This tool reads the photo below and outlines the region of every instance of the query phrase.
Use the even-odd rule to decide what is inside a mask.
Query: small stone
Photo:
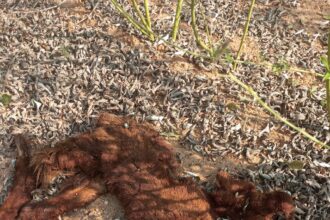
[[[260,151],[259,150],[255,150],[247,148],[246,151],[246,156],[249,163],[255,164],[259,164],[261,161],[261,159],[259,155],[260,155]]]
[[[29,68],[29,64],[26,62],[22,61],[19,65],[20,69],[23,70],[27,70]]]

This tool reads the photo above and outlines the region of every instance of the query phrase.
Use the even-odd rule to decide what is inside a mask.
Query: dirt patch
[[[63,220],[86,220],[91,219],[95,220],[116,219],[123,219],[124,215],[124,211],[120,203],[116,197],[109,195],[103,195],[97,199],[92,203],[87,206],[83,209],[74,210],[70,212],[66,213],[62,217]]]
[[[316,0],[312,2],[308,0],[302,0],[300,4],[299,4],[297,8],[290,8],[286,9],[290,12],[283,18],[286,20],[291,24],[299,25],[306,30],[311,33],[316,33],[320,27],[320,24],[324,29],[328,26],[326,21],[324,18],[329,15],[330,15],[330,2],[327,0]]]
[[[245,57],[244,58],[244,60],[249,60],[255,62],[260,62],[262,61],[260,55],[260,49],[256,40],[251,37],[247,37],[242,48],[242,52],[241,56]],[[239,48],[241,40],[241,36],[235,36],[234,38],[233,36],[231,43],[229,44],[229,48],[234,51],[237,52]]]
[[[219,75],[217,72],[218,71],[208,71],[204,70],[197,65],[193,63],[186,58],[178,57],[175,57],[171,58],[164,58],[163,61],[165,60],[168,64],[169,62],[169,69],[174,72],[178,72],[183,73],[188,72],[194,75],[205,76],[210,79],[215,79],[220,76]]]
[[[175,146],[175,151],[180,160],[184,175],[192,177],[197,178],[202,181],[206,181],[208,182],[215,183],[215,177],[218,170],[226,170],[231,173],[237,173],[243,170],[245,166],[245,161],[239,160],[233,156],[229,156],[229,155],[224,158],[216,158],[213,160],[211,160],[207,157],[201,155],[193,151],[188,151],[190,150],[185,149],[177,143],[173,143],[173,146]]]
[[[163,139],[147,124],[137,124],[134,120],[103,113],[99,118],[97,128],[93,131],[82,134],[59,143],[53,148],[47,148],[36,153],[30,158],[30,146],[20,134],[15,139],[18,153],[15,179],[13,188],[0,210],[0,219],[56,219],[59,215],[77,208],[86,206],[106,192],[115,194],[125,211],[125,218],[130,219],[214,219],[218,216],[235,218],[234,216],[245,219],[266,218],[282,212],[285,214],[286,219],[292,219],[293,211],[293,203],[290,196],[283,192],[261,193],[256,191],[252,183],[232,179],[226,171],[218,174],[216,192],[209,195],[190,178],[182,178],[180,165],[173,153],[173,147]],[[43,190],[55,185],[54,181],[59,175],[69,172],[70,176],[58,185],[55,195],[48,199],[40,199],[40,201],[31,201],[31,194],[37,186],[41,186]],[[108,217],[116,212],[108,213]],[[252,203],[246,209],[248,202]]]
[[[107,30],[107,34],[118,39],[122,39],[120,40],[130,46],[130,48],[135,49],[139,48],[141,49],[145,48],[145,45],[141,42],[142,41],[133,35],[131,35],[114,26],[109,26]]]
[[[81,6],[82,6],[83,2],[83,0],[51,0],[51,3],[53,3],[57,5],[61,8],[75,8]]]

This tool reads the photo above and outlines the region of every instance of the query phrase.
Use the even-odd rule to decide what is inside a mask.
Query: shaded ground
[[[251,178],[262,189],[284,188],[293,194],[298,208],[297,219],[328,219],[330,195],[329,190],[329,150],[319,150],[306,140],[274,120],[253,104],[252,100],[235,85],[224,78],[218,78],[212,71],[204,70],[213,66],[195,59],[175,55],[176,51],[150,46],[141,38],[134,34],[124,21],[112,10],[108,1],[100,1],[95,11],[91,13],[83,7],[43,10],[54,5],[50,1],[20,1],[15,5],[1,5],[0,18],[0,71],[1,83],[0,92],[10,94],[13,98],[8,108],[0,105],[0,160],[2,193],[8,186],[14,151],[11,147],[11,134],[17,132],[30,132],[37,138],[38,144],[53,143],[67,135],[86,130],[101,110],[134,116],[140,120],[152,120],[165,136],[169,136],[183,144],[177,149],[183,155],[187,171],[199,173],[198,169],[215,166],[227,156],[244,162],[244,169],[232,172],[242,177]],[[287,63],[292,66],[323,72],[318,58],[325,53],[325,38],[329,22],[322,17],[330,13],[327,1],[287,1],[258,1],[251,26],[246,52],[242,58],[260,61]],[[251,64],[243,64],[240,68],[239,77],[254,87],[268,103],[296,124],[303,127],[322,140],[329,142],[329,127],[323,105],[325,94],[322,79],[306,73],[282,71],[275,73],[269,68]],[[248,3],[244,1],[228,1],[203,1],[203,5],[208,5],[207,15],[214,18],[211,23],[218,39],[232,40],[230,48],[235,49],[245,21]],[[184,6],[182,30],[177,44],[196,51],[189,25],[189,8]],[[159,33],[168,33],[172,22],[171,16],[160,16],[153,28]],[[154,14],[173,14],[173,7],[167,0],[152,6]],[[303,161],[304,169],[293,170],[287,165],[294,160]],[[217,68],[226,72],[229,66],[224,59]],[[194,157],[203,162],[195,167]],[[81,210],[77,214],[83,216],[89,211]],[[200,171],[201,177],[207,179],[207,173]]]
[[[62,217],[63,220],[84,220],[93,219],[97,220],[112,219],[124,219],[124,212],[120,204],[120,203],[116,197],[109,195],[103,195],[85,208],[72,211],[68,213],[63,216]]]

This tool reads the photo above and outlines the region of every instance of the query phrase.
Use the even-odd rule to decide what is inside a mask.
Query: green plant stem
[[[209,47],[208,47],[210,51],[210,53],[212,56],[213,58],[214,53],[213,44],[213,40],[212,42],[211,35],[209,29],[208,25],[207,27],[206,25],[206,33],[208,41],[208,43]]]
[[[148,32],[148,36],[151,41],[154,41],[155,39],[155,37],[152,31],[151,27],[149,11],[148,1],[146,0],[144,2],[144,4],[146,12],[146,18],[145,18],[140,9],[136,1],[137,0],[131,0],[133,7],[141,21],[143,25],[144,29],[146,29]]]
[[[330,79],[326,79],[325,82],[326,80],[326,100],[327,106],[328,118],[329,124],[330,122]],[[328,65],[330,65],[330,33],[329,31],[328,38],[328,49],[327,53]]]
[[[125,11],[123,7],[115,0],[111,0],[112,3],[118,12],[123,16],[138,30],[143,34],[147,36],[149,39],[153,41],[154,37],[153,33],[150,30],[146,29],[145,28],[143,24],[141,24],[137,21]]]
[[[328,118],[329,124],[330,122],[330,80],[328,79],[325,80],[326,86],[326,103]]]
[[[267,103],[262,100],[258,94],[254,91],[252,87],[249,86],[237,78],[233,73],[237,68],[237,61],[239,60],[241,51],[246,37],[248,32],[250,22],[252,15],[253,9],[255,4],[255,0],[251,0],[251,5],[250,5],[248,17],[245,26],[244,33],[241,39],[240,45],[233,68],[233,72],[229,73],[229,78],[239,85],[249,93],[260,105],[277,119],[285,124],[294,130],[306,137],[306,138],[323,147],[326,148],[330,149],[330,147],[307,132],[305,130],[298,127],[283,117],[276,111],[271,108]]]
[[[211,55],[213,59],[214,57],[214,50],[213,46],[214,44],[212,40],[209,26],[207,22],[206,22],[205,9],[203,6],[202,14],[203,18],[203,22],[206,23],[205,30],[206,31],[207,41],[208,41],[207,44],[210,51],[210,55]]]
[[[304,73],[314,75],[318,77],[322,77],[323,79],[324,75],[323,74],[314,72],[315,71],[310,70],[306,70],[296,67],[289,67],[289,70],[287,71],[296,72]]]
[[[287,70],[287,71],[292,72],[299,72],[301,73],[314,75],[314,76],[323,78],[324,76],[324,74],[314,72],[310,70],[300,69],[302,68],[290,66],[289,67]],[[272,70],[273,64],[266,61],[258,63],[256,63],[249,61],[239,61],[238,59],[237,63],[242,63],[249,64],[253,65],[266,67]]]
[[[307,132],[305,130],[298,127],[283,117],[278,112],[274,110],[258,96],[258,94],[251,87],[247,85],[236,77],[236,76],[231,73],[229,73],[229,78],[239,85],[249,93],[260,105],[277,119],[285,124],[291,128],[304,136],[308,139],[325,148],[326,148],[330,149],[330,147]]]
[[[151,41],[154,41],[155,39],[155,37],[152,31],[151,26],[151,22],[149,10],[149,4],[148,0],[144,0],[144,4],[146,17],[147,28],[150,33],[151,33],[150,36]]]
[[[307,132],[303,129],[296,126],[283,117],[276,111],[271,108],[268,104],[264,102],[252,88],[240,80],[231,72],[225,75],[219,73],[219,76],[224,77],[230,78],[234,82],[239,85],[249,93],[257,102],[259,104],[272,115],[277,119],[282,122],[308,139],[321,146],[325,148],[330,149],[330,147]],[[233,71],[235,71],[237,67],[237,63],[245,63],[240,61],[239,60],[240,54],[247,34],[255,2],[255,0],[251,0],[252,2],[249,10],[249,14],[248,19],[245,26],[244,34],[242,37],[240,45],[234,65]],[[145,29],[137,22],[120,6],[116,0],[111,0],[114,5],[119,12],[132,23],[135,28],[136,28],[149,37],[151,32]],[[191,0],[191,7],[192,23],[195,39],[199,46],[210,52],[210,50],[200,39],[198,33],[196,24],[195,5],[195,0]],[[202,57],[202,55],[197,54],[193,52],[185,50],[185,52],[189,53],[197,57]],[[176,46],[170,42],[166,42],[166,44],[172,45]],[[328,59],[330,59],[330,53],[328,49]],[[330,87],[328,87],[328,88],[330,92]],[[299,71],[302,72],[302,70]]]
[[[246,21],[243,35],[241,39],[240,45],[238,50],[237,53],[236,58],[233,65],[233,70],[236,71],[237,67],[237,62],[240,58],[240,57],[242,50],[243,45],[246,37],[247,36],[250,23],[254,7],[255,3],[255,0],[251,0],[251,4],[249,9],[247,21]]]
[[[178,50],[185,51],[185,53],[186,53],[196,58],[201,58],[206,59],[210,58],[208,56],[199,54],[199,53],[187,50],[168,41],[164,41],[164,45],[165,44],[174,48]],[[317,77],[323,78],[324,76],[324,74],[314,72],[311,70],[307,70],[296,67],[292,67],[292,66],[286,71],[293,72],[298,72],[313,75]],[[242,61],[238,60],[237,63],[246,64],[252,65],[259,66],[271,69],[273,65],[273,64],[270,63],[265,61],[265,62],[256,63],[251,61]],[[224,59],[217,59],[223,62],[225,62],[228,60]]]
[[[151,27],[151,22],[149,10],[149,4],[148,0],[144,0],[144,6],[145,8],[146,18],[147,25],[150,29]]]
[[[197,44],[208,52],[212,58],[212,50],[210,50],[206,44],[201,40],[199,35],[196,23],[196,18],[195,7],[196,5],[195,0],[191,0],[191,11],[192,27],[194,36]]]
[[[181,15],[182,8],[183,2],[183,0],[178,0],[177,5],[175,17],[174,23],[173,25],[171,37],[173,42],[175,42],[177,38],[177,34],[178,32],[179,26]]]
[[[138,4],[137,4],[136,0],[131,0],[133,7],[136,12],[138,16],[141,20],[145,27],[146,25],[147,27],[147,23],[140,9],[139,8]]]

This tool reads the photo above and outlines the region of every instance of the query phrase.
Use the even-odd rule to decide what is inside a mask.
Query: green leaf
[[[11,100],[11,96],[7,94],[3,94],[0,98],[0,102],[6,107],[8,107],[9,103],[10,105]]]
[[[325,108],[327,106],[326,101],[327,100],[321,100],[321,106]]]
[[[312,86],[310,90],[311,95],[312,94],[314,94],[318,91],[318,87],[316,86]]]
[[[228,103],[226,106],[229,110],[234,111],[240,110],[239,109],[239,107],[234,103]]]
[[[327,20],[330,20],[330,14],[328,15],[323,15],[323,18]]]
[[[330,72],[327,72],[324,77],[323,80],[329,80],[330,78]]]
[[[328,60],[326,56],[321,56],[320,61],[321,59],[321,62],[324,66],[329,73],[330,71]]]
[[[229,42],[229,41],[222,44],[217,47],[216,48],[214,52],[214,58],[218,58],[219,56],[225,53],[228,47],[229,43]]]
[[[59,49],[60,54],[66,58],[69,59],[70,57],[70,52],[69,48],[65,46],[61,46]]]
[[[233,63],[235,60],[231,54],[227,53],[225,55],[225,61],[228,63]]]
[[[288,162],[288,165],[291,170],[292,169],[300,170],[303,169],[304,165],[304,162],[302,161],[296,160],[292,160],[294,161]]]
[[[272,65],[272,71],[276,73],[283,73],[281,72],[285,71],[289,69],[289,64],[286,62],[288,61],[282,60]]]

